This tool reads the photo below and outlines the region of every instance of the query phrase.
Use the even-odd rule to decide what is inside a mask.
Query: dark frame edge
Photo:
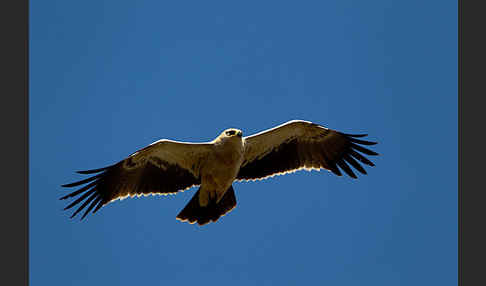
[[[25,104],[24,102],[25,122],[24,140],[25,148],[25,172],[26,176],[25,191],[25,265],[24,263],[26,277],[25,278],[25,285],[29,285],[30,276],[29,257],[30,249],[29,244],[30,238],[29,223],[30,207],[29,192],[30,186],[29,163],[30,154],[29,149],[30,136],[29,135],[30,107],[29,109],[30,83],[30,71],[29,67],[30,61],[30,53],[29,55],[30,47],[30,0],[24,0],[25,9],[24,9],[26,26],[25,27],[25,42],[24,47],[25,63],[25,72],[24,76],[25,80],[24,90]]]
[[[486,62],[486,44],[483,40],[481,27],[485,27],[484,10],[480,8],[479,2],[458,0],[458,7],[459,41],[458,86],[459,92],[458,109],[458,186],[458,273],[459,285],[486,285],[486,277],[484,273],[484,258],[486,254],[486,236],[483,230],[486,209],[484,205],[486,201],[486,194],[483,180],[484,174],[484,142],[482,138],[484,126],[484,99],[485,89],[484,78]]]
[[[2,241],[0,248],[2,261],[4,266],[2,274],[2,285],[29,285],[30,281],[29,272],[29,172],[29,57],[29,18],[30,12],[28,0],[22,1],[3,1],[0,5],[0,18],[2,22],[0,26],[2,41],[3,45],[0,45],[1,55],[0,75],[2,79],[2,112],[0,112],[0,121],[2,133],[2,158],[3,164],[0,164],[2,172],[2,197],[0,211],[0,222],[3,230],[0,240]]]

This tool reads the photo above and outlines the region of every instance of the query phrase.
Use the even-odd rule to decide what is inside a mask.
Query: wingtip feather
[[[367,155],[374,156],[379,154],[375,152],[359,145],[352,143],[351,142],[351,147]]]
[[[114,166],[115,165],[111,165],[106,167],[101,168],[88,170],[84,170],[76,171],[76,173],[81,174],[89,174],[98,173],[108,169]]]
[[[98,204],[94,210],[93,210],[92,214],[96,213],[104,204],[103,205],[103,200],[100,200],[98,203]]]
[[[104,174],[100,174],[93,176],[82,180],[67,184],[61,185],[63,187],[73,187],[81,185],[92,181],[96,180],[102,176]]]
[[[353,134],[341,133],[341,134],[349,137],[353,137],[357,138],[364,137],[368,136],[368,134]]]
[[[367,173],[365,169],[355,160],[349,155],[347,155],[343,157],[344,160],[351,165],[362,174],[365,175],[367,175]]]
[[[354,179],[357,179],[357,177],[349,166],[349,164],[348,166],[342,158],[341,160],[337,161],[338,166],[349,176]]]
[[[98,195],[95,200],[92,202],[91,203],[84,213],[82,217],[81,218],[82,221],[93,208],[101,199],[100,195],[99,197]]]
[[[364,145],[370,145],[368,146],[375,145],[379,142],[377,142],[369,141],[356,139],[354,138],[349,138],[350,141],[356,143]]]

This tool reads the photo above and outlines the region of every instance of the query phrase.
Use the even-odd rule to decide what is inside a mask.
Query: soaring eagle
[[[165,139],[157,141],[129,156],[116,164],[103,168],[77,172],[81,174],[95,174],[89,178],[61,186],[68,187],[85,186],[61,198],[61,200],[80,196],[67,206],[65,210],[81,204],[73,214],[71,218],[86,208],[81,220],[93,209],[93,213],[113,201],[127,197],[155,194],[167,195],[186,190],[194,186],[200,186],[196,193],[176,218],[182,221],[203,225],[218,219],[236,207],[236,199],[232,183],[236,181],[253,181],[294,172],[301,169],[310,170],[326,169],[341,177],[341,169],[352,178],[357,178],[350,165],[363,174],[367,173],[359,162],[371,166],[375,165],[363,155],[379,155],[360,145],[373,145],[377,143],[358,139],[366,134],[345,134],[307,121],[293,120],[273,128],[244,138],[241,130],[232,128],[224,131],[213,141],[205,143],[195,143],[179,142]]]

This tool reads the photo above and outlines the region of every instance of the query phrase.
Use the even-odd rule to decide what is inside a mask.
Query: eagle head
[[[222,132],[222,136],[227,137],[232,137],[236,136],[241,138],[243,133],[242,132],[241,130],[233,128],[229,128],[231,129],[226,129],[226,130]]]

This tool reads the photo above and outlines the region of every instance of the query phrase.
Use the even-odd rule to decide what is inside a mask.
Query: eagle
[[[370,166],[375,166],[365,155],[375,156],[379,154],[362,146],[374,145],[378,143],[359,139],[368,134],[346,134],[308,121],[293,120],[251,136],[243,137],[243,131],[234,128],[226,129],[211,142],[199,143],[180,142],[166,139],[159,140],[137,151],[115,164],[102,168],[76,172],[92,176],[73,183],[62,185],[62,187],[81,187],[59,199],[63,200],[77,198],[64,208],[65,211],[79,205],[70,218],[85,210],[81,218],[82,221],[91,210],[94,214],[102,207],[116,200],[135,196],[160,195],[175,194],[199,185],[199,189],[177,216],[178,220],[201,225],[216,221],[236,207],[236,197],[232,184],[236,181],[256,181],[301,170],[327,170],[338,176],[342,176],[342,171],[355,180],[357,177],[351,166],[362,174],[368,174],[360,163]]]

